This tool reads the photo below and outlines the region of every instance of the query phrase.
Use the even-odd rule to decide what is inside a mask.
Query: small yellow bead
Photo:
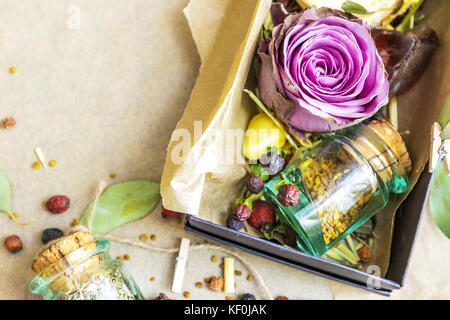
[[[200,282],[198,282],[194,285],[198,288],[202,288],[203,284]]]
[[[211,262],[216,263],[218,261],[218,257],[216,256],[212,256],[211,258]]]
[[[190,298],[190,292],[189,291],[185,291],[183,294],[185,298]]]
[[[253,279],[253,278],[250,274],[247,278],[248,281],[252,281]]]
[[[38,162],[34,162],[32,165],[32,168],[35,169],[39,169],[41,166],[40,162],[36,161]]]
[[[13,66],[9,69],[10,73],[12,73],[13,74],[17,72],[17,67]]]
[[[54,167],[56,164],[56,160],[50,160],[48,164],[49,164],[50,167]]]

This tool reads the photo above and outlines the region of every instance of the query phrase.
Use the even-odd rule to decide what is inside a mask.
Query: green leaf
[[[355,14],[369,14],[369,13],[366,8],[359,4],[352,1],[345,1],[342,6],[341,9],[346,12],[348,13]]]
[[[436,223],[442,232],[450,239],[450,196],[449,198],[450,190],[450,177],[447,177],[444,167],[443,163],[441,160],[437,165],[432,177],[432,182],[430,194],[430,210],[433,217]]]
[[[5,174],[0,170],[0,211],[7,213],[9,213],[11,209],[12,188],[9,180]]]
[[[143,217],[152,211],[160,200],[160,186],[158,183],[140,180],[119,183],[111,186],[99,197],[95,214],[92,224],[92,232],[96,234],[105,234],[118,227],[135,220]],[[81,221],[82,225],[87,226],[92,207],[91,203],[83,214]]]
[[[438,121],[442,128],[444,128],[443,133],[441,136],[444,139],[450,139],[450,126],[449,128],[450,120],[450,94],[449,94],[441,111],[439,116]],[[448,135],[445,138],[444,135]]]

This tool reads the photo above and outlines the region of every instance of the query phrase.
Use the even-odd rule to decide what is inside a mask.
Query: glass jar
[[[411,168],[411,163],[405,146],[399,134],[385,121],[374,120],[367,125],[360,125],[349,128],[344,135],[334,135],[325,139],[316,146],[304,152],[297,152],[283,171],[266,184],[263,195],[276,209],[278,217],[296,234],[296,242],[299,249],[315,256],[321,256],[383,208],[389,199],[389,192],[402,193],[408,189],[408,172]],[[280,187],[284,184],[292,184],[298,189],[300,196],[297,205],[284,206],[278,197]]]
[[[125,269],[120,261],[111,258],[109,254],[110,244],[109,240],[104,239],[96,241],[90,235],[75,233],[51,245],[40,253],[33,262],[32,268],[38,275],[32,279],[29,285],[30,291],[34,294],[40,294],[46,300],[142,300],[143,296],[140,290],[129,273]]]

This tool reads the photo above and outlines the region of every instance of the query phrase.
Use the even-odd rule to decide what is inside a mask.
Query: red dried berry
[[[56,195],[58,196],[54,196],[47,200],[46,206],[49,211],[54,214],[59,214],[65,212],[70,206],[70,199],[67,197],[63,195]]]
[[[260,193],[263,189],[264,188],[264,184],[263,180],[259,177],[251,177],[248,181],[246,185],[250,193],[256,194]]]
[[[248,221],[251,226],[260,230],[264,224],[265,230],[270,229],[269,225],[270,226],[274,226],[276,219],[276,215],[274,210],[272,206],[268,203],[262,200],[257,200],[253,202],[253,211]]]
[[[16,235],[13,235],[6,237],[4,241],[4,244],[7,250],[12,253],[16,253],[22,250],[23,248],[23,244],[21,239]]]
[[[174,218],[180,215],[181,213],[165,209],[166,208],[162,207],[162,216],[165,218]]]
[[[292,184],[284,184],[279,188],[279,192],[277,196],[277,198],[280,202],[282,204],[285,206],[293,206],[297,205],[298,201],[299,201],[300,193],[298,189]]]
[[[238,204],[235,208],[232,213],[232,217],[236,220],[241,222],[245,221],[250,217],[252,212],[248,206],[243,204]]]

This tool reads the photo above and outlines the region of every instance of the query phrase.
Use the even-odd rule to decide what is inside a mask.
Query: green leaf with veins
[[[94,218],[92,222],[92,232],[95,234],[105,234],[125,224],[145,216],[153,210],[160,200],[160,187],[159,183],[142,180],[134,180],[115,184],[106,189],[103,194],[99,197]],[[83,214],[81,221],[82,225],[87,226],[92,209],[92,204],[90,204]]]

